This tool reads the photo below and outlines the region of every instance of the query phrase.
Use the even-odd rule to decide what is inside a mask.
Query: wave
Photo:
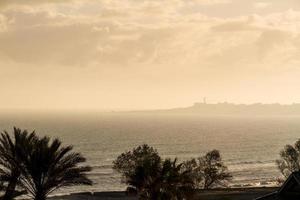
[[[101,165],[92,165],[91,167],[94,169],[112,169],[113,167],[113,165],[111,164],[105,164]]]

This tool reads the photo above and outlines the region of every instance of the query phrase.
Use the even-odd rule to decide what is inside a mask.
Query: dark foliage
[[[192,196],[194,192],[193,180],[190,175],[189,171],[183,170],[183,164],[177,164],[177,159],[173,160],[169,159],[162,161],[156,150],[147,145],[143,145],[120,155],[114,162],[114,169],[121,173],[123,176],[123,181],[129,185],[127,191],[136,191],[139,199],[164,200],[162,199],[171,200],[175,200],[186,199]]]
[[[203,173],[203,182],[204,180],[203,188],[206,189],[210,188],[214,186],[226,186],[226,182],[232,179],[232,177],[227,168],[222,161],[222,158],[219,151],[217,150],[213,150],[209,152],[204,156],[199,158],[198,157],[199,165],[199,169],[200,173]]]
[[[82,184],[91,185],[92,183],[90,179],[88,179],[86,173],[92,169],[88,166],[82,166],[81,164],[85,162],[85,158],[78,153],[72,152],[72,146],[63,147],[60,141],[57,139],[52,140],[48,137],[39,138],[34,132],[30,133],[14,128],[14,138],[13,140],[7,132],[2,133],[0,137],[0,175],[2,183],[7,182],[6,192],[2,199],[9,200],[13,199],[17,195],[25,193],[22,191],[15,191],[17,185],[18,187],[23,189],[36,200],[45,200],[48,194],[59,188],[69,186]]]
[[[2,190],[5,190],[4,196],[1,198],[4,200],[10,200],[19,195],[25,194],[25,191],[16,191],[21,173],[20,168],[24,166],[22,164],[20,161],[20,156],[29,149],[32,145],[34,141],[36,141],[37,137],[34,132],[29,133],[25,130],[17,129],[19,128],[14,128],[13,133],[14,137],[12,139],[6,131],[2,132],[0,138],[0,166],[1,164],[0,173],[1,181],[7,183],[6,187],[3,186]]]
[[[226,186],[228,182],[232,179],[232,176],[225,165],[222,161],[222,158],[219,151],[217,150],[212,150],[205,155],[196,159],[189,160],[184,163],[185,168],[192,171],[192,176],[194,180],[195,187],[199,188],[208,189],[214,187]]]
[[[72,153],[72,146],[62,147],[61,143],[57,138],[51,141],[49,137],[43,137],[36,142],[31,150],[22,155],[21,162],[25,165],[21,169],[20,183],[28,192],[35,200],[44,200],[52,192],[59,188],[63,187],[83,184],[90,185],[92,184],[91,180],[87,178],[86,173],[92,169],[88,166],[79,166],[79,164],[85,162],[85,158],[78,153]]]
[[[167,199],[177,200],[182,199],[191,199],[191,198],[194,194],[194,185],[193,180],[191,176],[190,171],[183,169],[183,164],[181,163],[177,164],[177,159],[171,160],[172,159],[167,159],[163,161],[161,170],[160,171],[160,176],[158,177],[158,181],[160,186],[159,191],[153,193],[155,194],[159,194],[156,197],[151,199],[162,199],[160,200]]]
[[[283,150],[280,151],[280,159],[276,160],[276,163],[282,175],[286,178],[293,172],[298,171],[300,170],[300,139],[293,145],[295,146],[290,145],[286,145]]]
[[[161,164],[161,159],[157,151],[153,148],[146,145],[139,146],[131,151],[128,151],[119,155],[113,163],[113,168],[117,171],[122,174],[122,182],[126,183],[129,187],[128,190],[135,190],[139,194],[144,193],[147,184],[152,181],[153,178],[158,176],[159,172],[158,170]]]

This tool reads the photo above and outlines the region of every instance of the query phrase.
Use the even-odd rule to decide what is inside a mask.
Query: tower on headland
[[[202,102],[200,101],[193,104],[193,107],[197,107],[206,105],[207,104],[207,100],[206,97],[203,97],[203,101]]]

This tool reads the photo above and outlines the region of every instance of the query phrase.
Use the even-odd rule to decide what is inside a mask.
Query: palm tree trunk
[[[18,178],[19,176],[15,174],[16,175],[12,175],[12,178],[10,180],[6,189],[6,191],[3,197],[3,200],[12,200],[14,197],[15,190],[18,180]]]

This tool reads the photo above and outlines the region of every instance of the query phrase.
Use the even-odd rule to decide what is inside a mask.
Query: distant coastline
[[[128,113],[149,113],[184,114],[189,114],[210,115],[231,115],[254,116],[280,116],[282,115],[287,116],[291,115],[292,116],[300,116],[300,103],[288,104],[278,104],[280,103],[268,104],[257,103],[251,104],[238,104],[223,102],[225,103],[217,103],[213,104],[203,103],[195,103],[191,106],[187,107],[167,109],[151,110],[146,110],[128,111]]]

